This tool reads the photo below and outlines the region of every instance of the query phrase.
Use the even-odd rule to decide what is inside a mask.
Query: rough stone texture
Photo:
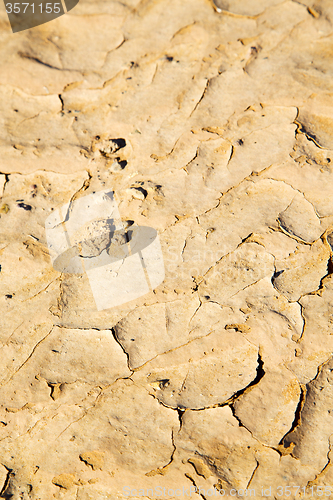
[[[286,487],[299,486],[302,497],[312,499],[326,487],[333,493],[332,442],[333,264],[333,115],[333,5],[331,0],[97,0],[81,0],[71,12],[49,23],[12,35],[4,8],[0,6],[1,109],[0,114],[0,498],[19,500],[98,500],[131,498],[158,498],[155,488],[166,488],[166,498],[179,498],[174,490],[192,488],[192,498],[209,498],[208,489],[225,490],[225,498],[243,497],[245,488],[255,489],[256,497],[288,498]],[[97,311],[86,274],[64,274],[51,267],[44,222],[58,206],[104,188],[114,190],[122,220],[157,229],[165,263],[165,280],[156,289],[138,299],[113,308]]]

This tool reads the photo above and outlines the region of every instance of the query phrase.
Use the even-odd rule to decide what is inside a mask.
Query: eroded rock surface
[[[225,492],[225,498],[242,497],[248,488],[258,496],[288,498],[288,487],[299,486],[302,497],[311,499],[322,491],[333,494],[332,439],[333,265],[333,122],[332,73],[333,8],[330,0],[149,0],[99,1],[81,0],[71,12],[44,25],[12,35],[3,4],[0,11],[1,110],[0,117],[0,498],[47,500],[96,500],[158,497],[155,488],[166,488],[166,498],[180,498],[175,489],[192,489],[192,499],[208,498],[207,490]],[[98,312],[87,273],[65,273],[51,266],[45,222],[61,206],[102,190],[113,191],[124,227],[150,226],[158,232],[166,272],[162,284],[137,299]],[[90,258],[125,244],[130,235],[117,234],[112,220],[101,218],[76,228],[75,253]]]

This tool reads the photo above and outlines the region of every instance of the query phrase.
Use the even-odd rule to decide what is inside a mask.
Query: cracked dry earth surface
[[[17,500],[88,500],[125,499],[129,488],[137,491],[131,498],[154,497],[155,487],[166,488],[169,499],[180,498],[172,489],[201,487],[191,498],[208,498],[209,488],[240,498],[247,487],[261,497],[261,489],[271,488],[271,498],[288,498],[287,486],[300,486],[304,498],[312,498],[319,487],[333,488],[333,395],[333,196],[333,3],[329,0],[181,0],[82,0],[69,14],[34,29],[12,35],[3,5],[0,12],[1,103],[0,138],[1,323],[0,336],[0,498]],[[106,188],[114,191],[122,218],[158,230],[165,264],[165,280],[156,289],[134,301],[97,312],[86,274],[59,273],[51,265],[45,234],[45,219],[60,205]]]

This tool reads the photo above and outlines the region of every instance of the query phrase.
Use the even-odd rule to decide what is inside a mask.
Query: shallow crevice
[[[199,105],[202,101],[205,96],[206,93],[211,82],[211,80],[217,76],[218,76],[217,74],[216,76],[208,79],[207,80],[205,87],[202,94],[200,98],[197,102],[190,115],[190,119],[194,113],[197,109]]]
[[[327,268],[327,276],[331,275],[332,273],[333,275],[333,265],[332,256],[331,256],[328,261]]]
[[[183,421],[182,421],[184,413],[185,413],[186,409],[182,409],[178,407],[176,410],[177,410],[179,422],[180,423],[179,432],[182,429]]]
[[[302,341],[306,327],[306,319],[304,315],[304,307],[298,300],[297,303],[300,307],[300,311],[303,322],[303,325],[301,334],[298,340],[297,339],[297,343],[300,343]]]
[[[307,130],[304,124],[295,120],[294,123],[297,125],[298,129],[297,127],[296,133],[303,134],[306,136],[307,140],[313,142],[318,148],[323,149],[325,149],[319,144],[318,139],[315,134],[312,133]]]
[[[7,471],[7,475],[3,486],[0,492],[0,498],[11,499],[13,496],[11,492],[9,491],[10,487],[10,480],[16,475],[13,473],[13,469],[8,468],[8,467],[3,464],[2,464],[5,468]]]
[[[259,468],[259,463],[257,459],[256,460],[256,466],[252,473],[251,477],[250,478],[246,487],[247,490],[249,488],[252,481],[258,468]]]
[[[117,336],[116,331],[114,327],[113,326],[110,330],[114,339],[121,348],[125,355],[126,355],[127,359],[127,363],[128,367],[131,372],[131,374],[133,374],[133,370],[130,365],[129,354],[128,354],[123,346],[119,340]]]
[[[76,199],[78,194],[85,191],[89,188],[91,181],[92,177],[93,177],[89,170],[86,170],[88,177],[89,178],[85,179],[81,187],[74,193],[69,202],[68,208],[64,220],[59,223],[59,225],[62,224],[66,223],[69,219],[70,214],[73,208],[73,203],[74,203]]]
[[[49,64],[43,61],[39,58],[22,52],[18,52],[18,54],[21,58],[31,60],[37,63],[50,69],[53,69],[59,71],[74,71],[71,69],[60,68]]]
[[[183,169],[187,174],[188,175],[189,175],[187,169],[187,167],[198,157],[199,149],[199,145],[196,150],[196,152],[192,159],[189,161],[188,162],[186,165],[182,167],[182,171]],[[170,155],[173,151],[173,150],[168,154]]]
[[[0,198],[2,198],[5,193],[5,190],[6,186],[10,179],[9,180],[10,174],[5,173],[1,172],[0,173],[0,174],[5,176],[5,181],[3,187],[3,193],[1,197]]]
[[[229,405],[233,412],[234,414],[234,409],[232,405],[235,400],[246,392],[247,392],[253,387],[257,385],[265,375],[265,370],[263,369],[264,363],[261,357],[260,353],[258,353],[258,364],[256,370],[257,373],[256,376],[245,388],[241,389],[235,393],[233,395],[229,400],[222,405],[219,406]],[[237,420],[240,420],[237,418],[236,416]]]
[[[302,391],[298,405],[295,414],[295,418],[291,428],[285,436],[281,439],[280,444],[287,448],[294,442],[290,439],[288,441],[288,436],[299,427],[300,427],[302,423],[301,421],[302,411],[304,406],[306,402],[307,394],[307,389],[310,385],[313,382],[317,379],[321,373],[324,366],[331,361],[332,357],[331,355],[329,358],[322,363],[317,367],[317,372],[314,378],[309,381],[305,386],[300,386]]]
[[[233,158],[235,154],[235,148],[232,144],[231,146],[231,150],[227,165],[227,168],[229,164]]]
[[[275,287],[274,280],[282,274],[283,274],[284,270],[277,271],[275,270],[271,279],[271,282],[273,286],[276,290],[279,290]]]
[[[295,416],[290,429],[287,432],[282,438],[279,443],[279,445],[285,447],[283,448],[288,448],[292,442],[288,442],[287,437],[290,434],[301,424],[301,415],[302,411],[306,398],[306,392],[307,394],[306,386],[301,385],[300,388],[301,392],[299,401],[295,411]]]
[[[61,103],[61,112],[63,115],[64,111],[64,102],[61,94],[58,94],[59,99]]]
[[[332,451],[330,441],[329,439],[329,449],[327,453],[327,462],[320,472],[317,474],[316,474],[315,478],[307,483],[307,487],[311,487],[313,485],[317,483],[317,481],[324,472],[330,467],[331,463],[329,456],[330,452]]]
[[[265,374],[263,367],[264,363],[262,359],[260,354],[258,354],[258,364],[256,370],[257,374],[255,378],[245,387],[234,393],[230,398],[225,401],[221,403],[215,403],[211,405],[200,408],[193,408],[189,407],[185,408],[169,406],[158,398],[156,394],[152,393],[147,390],[147,392],[163,406],[167,408],[178,412],[179,417],[183,417],[183,415],[187,410],[194,411],[204,411],[208,409],[218,408],[220,407],[229,406],[234,414],[234,409],[232,405],[237,398],[250,390],[254,386],[258,384]],[[198,339],[192,339],[189,343],[193,341]]]
[[[158,474],[163,475],[165,474],[167,469],[173,461],[176,450],[176,446],[174,440],[173,429],[171,432],[171,439],[173,447],[173,452],[172,450],[171,456],[169,462],[165,465],[154,470],[152,470],[145,474],[147,477],[153,476]]]
[[[199,488],[197,486],[194,480],[190,474],[186,473],[185,472],[185,477],[190,480],[193,485],[195,488],[195,493],[199,492],[197,493],[205,500],[207,500],[205,496],[201,493]]]
[[[330,256],[328,260],[327,267],[327,273],[320,279],[320,283],[318,289],[315,291],[319,291],[324,289],[325,287],[323,281],[324,283],[325,278],[326,278],[333,274],[333,267],[332,256]]]

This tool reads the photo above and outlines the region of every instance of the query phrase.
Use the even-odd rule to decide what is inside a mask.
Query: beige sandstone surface
[[[247,488],[261,498],[263,489],[273,498],[288,498],[292,486],[292,498],[314,498],[318,492],[333,492],[333,262],[333,3],[329,0],[82,0],[70,13],[44,25],[12,35],[3,3],[0,7],[0,94],[0,268],[0,498],[19,500],[104,500],[130,498],[183,498],[192,486],[191,498],[207,500],[211,494],[243,498]],[[97,311],[86,274],[62,273],[52,267],[45,234],[45,220],[58,206],[105,188],[114,190],[122,219],[155,228],[160,236],[166,279],[153,291],[124,305]]]

